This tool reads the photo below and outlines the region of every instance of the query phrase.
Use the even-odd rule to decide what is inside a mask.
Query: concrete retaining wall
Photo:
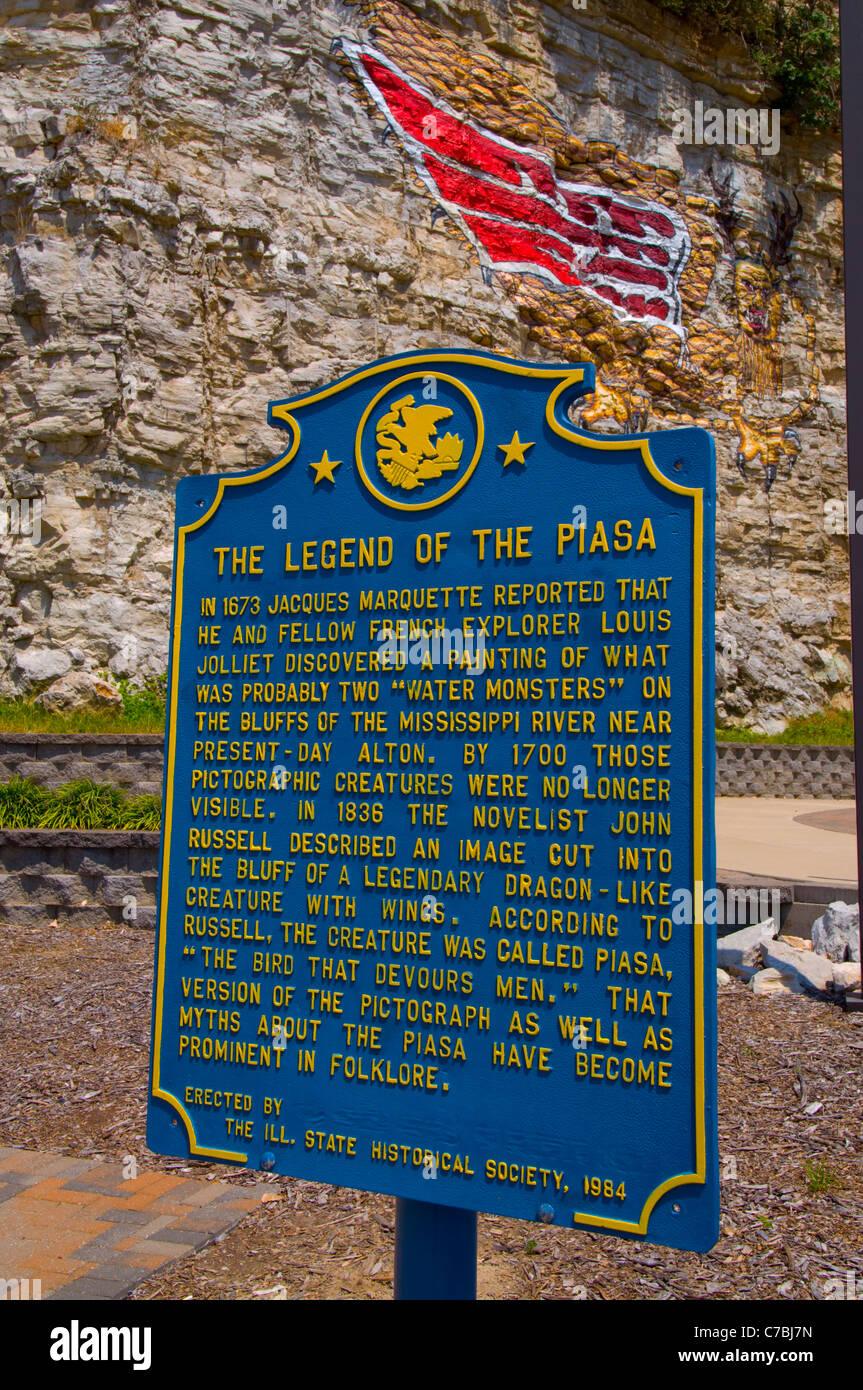
[[[853,799],[855,794],[854,748],[847,746],[826,747],[730,743],[717,744],[717,795],[809,799]]]
[[[155,926],[159,835],[152,832],[0,830],[0,923],[47,927],[55,923],[98,928],[111,921],[146,928]],[[857,891],[822,885],[802,884],[738,875],[732,881],[720,881],[719,888],[726,893],[732,887],[744,895],[754,888],[777,893],[780,903],[780,922],[786,929],[808,937],[813,919],[823,913],[826,903],[838,896],[848,902],[857,902]],[[749,903],[745,896],[738,900],[739,915],[734,926],[719,927],[719,935],[771,914],[773,900]]]
[[[149,928],[155,926],[159,833],[136,831],[73,831],[0,829],[0,923],[39,926],[66,925],[103,927],[108,921]]]
[[[163,739],[161,735],[84,735],[0,734],[0,782],[17,774],[51,787],[80,778],[114,782],[130,792],[162,793]],[[759,796],[830,799],[854,797],[854,759],[852,747],[819,747],[722,743],[717,745],[717,794],[724,796]]]
[[[0,830],[0,922],[49,926],[52,922],[99,927],[111,920],[151,928],[155,921],[159,835],[151,832]],[[116,783],[129,792],[162,792],[163,739],[160,735],[72,735],[0,734],[0,781],[17,774],[51,787],[82,777]],[[717,748],[717,791],[719,795],[848,798],[854,797],[853,748],[786,747],[777,745],[720,744]]]
[[[16,775],[32,779],[41,785],[55,787],[74,780],[89,778],[97,782],[112,782],[128,792],[161,794],[164,738],[159,734],[82,734],[0,733],[0,783]]]

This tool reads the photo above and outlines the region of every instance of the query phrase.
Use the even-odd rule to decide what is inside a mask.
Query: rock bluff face
[[[737,45],[711,52],[653,6],[613,0],[586,8],[521,0],[397,3],[99,0],[83,11],[69,0],[9,0],[0,34],[0,185],[3,246],[0,277],[0,467],[7,533],[0,537],[0,693],[31,693],[58,704],[110,697],[116,678],[142,679],[165,669],[175,482],[183,474],[259,467],[284,446],[266,422],[266,402],[324,383],[372,357],[418,347],[474,345],[511,355],[597,362],[600,388],[579,416],[587,429],[644,429],[697,420],[715,431],[718,445],[718,713],[721,720],[775,730],[788,718],[849,698],[847,538],[825,527],[825,502],[845,497],[840,153],[835,139],[807,135],[770,123],[774,101]],[[761,121],[730,124],[729,111],[765,108]]]

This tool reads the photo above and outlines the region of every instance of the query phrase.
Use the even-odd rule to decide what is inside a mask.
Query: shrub
[[[836,0],[654,0],[662,9],[674,14],[707,36],[714,37],[726,31],[736,32],[750,50],[753,59],[763,76],[779,86],[783,107],[809,129],[820,131],[838,129],[840,112],[839,22]]]
[[[96,784],[88,780],[73,782],[49,792],[41,812],[40,828],[51,829],[85,829],[114,828],[123,798],[119,789],[113,786]]]
[[[161,823],[161,799],[158,795],[146,794],[129,798],[120,808],[117,828],[129,830],[159,831]]]
[[[85,780],[73,782],[56,789],[41,787],[31,780],[15,777],[4,785],[0,783],[0,828],[16,829],[31,828],[64,830],[83,829],[114,829],[158,831],[161,823],[161,798],[155,795],[144,794],[128,797],[117,787]]]
[[[38,826],[46,804],[47,791],[28,779],[22,779],[16,776],[11,779],[9,783],[0,786],[0,827],[17,829]]]

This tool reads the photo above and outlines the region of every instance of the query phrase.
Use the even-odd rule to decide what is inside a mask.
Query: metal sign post
[[[410,1199],[398,1198],[396,1206],[394,1297],[398,1300],[475,1300],[477,1285],[477,1213]]]

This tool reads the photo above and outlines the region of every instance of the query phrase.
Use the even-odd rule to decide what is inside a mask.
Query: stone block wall
[[[10,830],[0,828],[0,923],[51,927],[54,922],[96,928],[112,922],[151,928],[155,926],[160,835],[151,832]],[[116,783],[125,790],[162,792],[163,739],[158,735],[67,735],[5,734],[0,737],[0,782],[18,773],[51,788],[80,776]],[[846,747],[824,748],[720,743],[717,749],[717,794],[724,796],[772,796],[806,798],[854,798],[854,749]]]
[[[104,927],[109,922],[146,928],[155,926],[159,835],[151,832],[14,830],[0,829],[0,921],[7,925]]]
[[[47,735],[36,733],[2,733],[0,737],[0,783],[16,775],[34,780],[40,785],[52,788],[79,779],[113,783],[129,794],[162,794],[163,738],[157,734],[98,735],[90,734]]]
[[[29,777],[44,786],[55,787],[78,778],[113,782],[129,793],[162,793],[163,741],[161,735],[87,735],[0,734],[0,783],[15,775]],[[722,743],[717,745],[717,795],[833,799],[854,797],[854,748]]]
[[[155,926],[158,872],[159,834],[153,832],[0,830],[0,923],[50,927],[54,923],[100,928],[111,921],[150,929]],[[128,791],[162,791],[162,738],[157,735],[7,735],[0,737],[0,781],[14,775],[29,776],[46,786],[57,786],[77,776],[115,782]],[[717,749],[717,794],[727,796],[778,796],[802,798],[852,798],[854,794],[853,748],[820,748],[720,743]]]
[[[716,795],[721,796],[784,797],[800,799],[853,799],[855,795],[854,749],[846,746],[829,747],[739,744],[728,743],[717,745],[717,766]]]

